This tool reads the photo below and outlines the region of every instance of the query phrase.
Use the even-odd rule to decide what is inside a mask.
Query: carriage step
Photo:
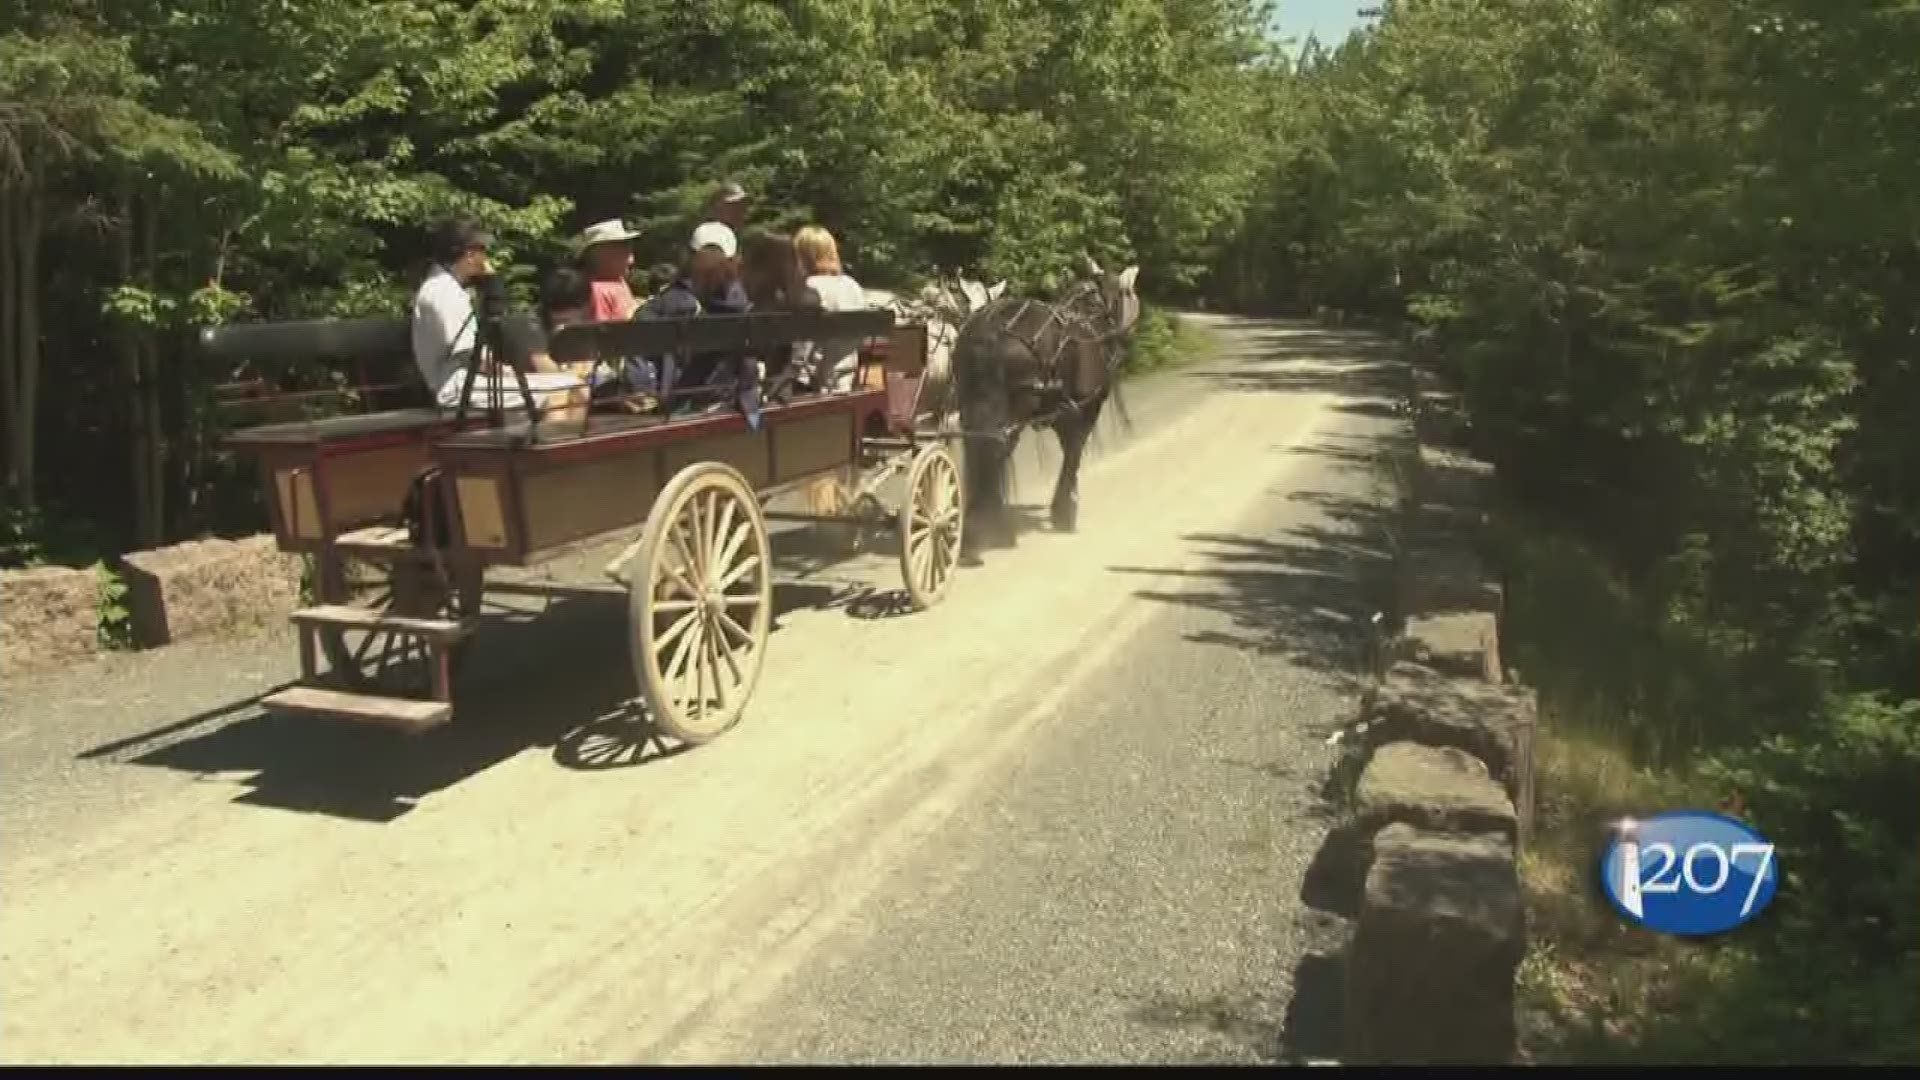
[[[445,724],[453,716],[451,703],[348,693],[312,687],[292,687],[262,699],[261,704],[270,710],[365,722],[417,733]]]
[[[409,530],[402,526],[378,525],[359,529],[339,535],[335,541],[335,547],[344,553],[371,559],[399,557],[414,551]]]
[[[345,605],[325,605],[292,612],[292,621],[304,627],[324,626],[372,631],[381,630],[409,634],[443,644],[457,641],[472,632],[471,624],[460,621],[389,616],[375,610]]]

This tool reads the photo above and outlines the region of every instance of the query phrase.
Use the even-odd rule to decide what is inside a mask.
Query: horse
[[[950,429],[958,425],[957,412],[952,398],[951,355],[962,329],[969,318],[1003,293],[1005,281],[989,286],[960,277],[955,288],[937,280],[925,286],[914,299],[885,290],[863,289],[868,307],[893,311],[897,320],[926,326],[927,354],[919,395],[923,415],[932,415],[937,426]]]
[[[1137,265],[1111,275],[1089,256],[1085,261],[1092,278],[1071,285],[1055,303],[1005,297],[992,301],[968,319],[953,349],[952,366],[964,444],[969,527],[963,531],[963,553],[973,559],[982,548],[1011,546],[1013,534],[1006,516],[1007,468],[1023,429],[1052,427],[1061,444],[1062,460],[1050,507],[1050,522],[1055,531],[1075,532],[1078,518],[1078,475],[1085,446],[1109,397],[1118,398],[1119,369],[1141,309],[1135,287]]]

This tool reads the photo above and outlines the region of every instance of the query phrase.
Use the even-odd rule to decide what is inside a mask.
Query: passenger
[[[568,267],[561,267],[552,272],[543,283],[540,321],[529,330],[538,336],[535,348],[545,351],[555,332],[571,325],[595,322],[593,283],[579,271]],[[553,357],[560,367],[582,379],[589,386],[593,407],[615,411],[633,413],[645,411],[646,402],[629,397],[629,392],[652,393],[652,384],[636,385],[623,378],[621,358],[604,358],[589,354]]]
[[[750,206],[750,197],[741,185],[730,180],[719,185],[710,196],[705,211],[707,219],[724,224],[736,234],[744,232],[746,219]]]
[[[647,272],[647,294],[649,299],[660,294],[672,285],[679,275],[680,271],[678,266],[670,261],[654,264]]]
[[[433,267],[415,294],[412,310],[412,344],[415,363],[440,408],[457,408],[478,341],[478,314],[468,288],[478,286],[499,294],[504,308],[504,288],[496,277],[487,253],[493,239],[472,219],[454,218],[436,225],[432,238]],[[587,390],[579,378],[559,370],[543,349],[527,351],[523,370],[536,407],[549,416],[586,404]],[[509,408],[523,407],[512,366],[492,357],[475,378],[469,404],[485,405],[497,379]]]
[[[670,286],[641,306],[636,318],[646,319],[746,313],[752,307],[739,281],[737,237],[727,225],[710,220],[694,231],[683,272]],[[733,378],[743,396],[749,383],[757,393],[757,368],[736,353],[708,351],[685,359],[676,371],[668,371],[663,357],[660,382],[671,387],[706,387],[725,378],[725,369],[731,365]],[[695,407],[683,399],[682,406]]]
[[[638,306],[627,279],[634,261],[631,243],[639,234],[628,229],[622,221],[614,219],[593,224],[584,231],[579,241],[581,263],[591,280],[592,298],[592,316],[594,321],[625,321],[632,318]]]
[[[751,304],[739,280],[738,243],[735,233],[727,226],[717,221],[708,221],[695,230],[690,244],[686,262],[676,278],[663,290],[644,305],[640,318],[666,318],[705,314],[739,314],[750,310]]]
[[[560,267],[551,272],[543,283],[541,305],[543,322],[549,331],[580,323],[593,321],[594,293],[593,282],[580,271],[567,267]]]
[[[863,289],[843,268],[835,239],[824,227],[808,226],[797,232],[794,242],[806,276],[805,284],[818,298],[821,309],[828,312],[865,310],[867,305]],[[847,392],[853,389],[857,374],[860,339],[856,337],[815,343],[809,362],[811,385],[817,389]]]

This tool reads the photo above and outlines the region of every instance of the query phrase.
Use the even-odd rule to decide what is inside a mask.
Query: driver
[[[415,294],[412,310],[412,349],[416,365],[439,408],[457,409],[478,342],[478,317],[469,289],[475,287],[501,289],[487,254],[493,238],[471,219],[457,217],[438,224],[433,233],[433,266]],[[528,356],[525,376],[536,406],[545,415],[570,414],[587,404],[588,391],[580,379],[559,369],[543,350]],[[521,407],[519,386],[512,367],[491,357],[475,378],[468,404],[485,404],[497,381],[510,407]]]

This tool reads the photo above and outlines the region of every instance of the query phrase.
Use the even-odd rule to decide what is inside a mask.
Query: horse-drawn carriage
[[[576,326],[556,331],[551,352],[635,357],[698,350],[756,350],[801,341],[861,338],[862,371],[855,390],[768,403],[753,418],[734,409],[681,417],[662,411],[535,420],[496,407],[474,416],[431,409],[400,409],[249,427],[227,441],[259,462],[274,534],[282,550],[312,557],[315,605],[295,612],[303,680],[263,701],[270,709],[376,722],[418,732],[452,719],[455,668],[475,633],[489,568],[531,566],[638,531],[616,568],[629,597],[630,652],[639,689],[658,729],[688,743],[710,740],[738,723],[759,678],[772,617],[773,562],[767,519],[832,520],[897,532],[902,580],[913,605],[921,610],[941,600],[957,563],[962,526],[962,485],[954,450],[920,403],[927,353],[926,329],[883,311],[755,314]],[[406,354],[408,325],[402,320],[238,325],[203,334],[203,349],[218,357],[294,361]],[[841,489],[837,514],[773,513],[767,504],[782,494],[829,481]],[[885,506],[883,486],[903,472],[907,483],[895,506]]]

